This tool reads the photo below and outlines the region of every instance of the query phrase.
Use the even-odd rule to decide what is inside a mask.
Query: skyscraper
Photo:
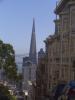
[[[29,57],[31,62],[35,64],[37,64],[36,51],[36,42],[35,29],[35,20],[33,18],[33,23],[32,32],[31,41],[30,48]]]
[[[23,71],[22,69],[23,77],[23,90],[24,90],[28,91],[29,95],[28,96],[29,99],[27,100],[31,100],[31,96],[33,92],[32,91],[32,86],[30,86],[30,82],[31,83],[35,82],[36,78],[36,69],[37,63],[36,50],[36,42],[35,29],[35,20],[33,19],[32,33],[31,38],[30,49],[29,56],[28,57],[24,57],[23,60]]]

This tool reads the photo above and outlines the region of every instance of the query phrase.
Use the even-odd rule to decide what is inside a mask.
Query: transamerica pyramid
[[[37,64],[36,49],[36,42],[35,29],[35,19],[33,19],[33,21],[32,31],[31,40],[30,49],[29,56],[30,60],[33,64]]]

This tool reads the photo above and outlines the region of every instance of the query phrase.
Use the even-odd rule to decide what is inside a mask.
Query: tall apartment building
[[[60,0],[59,4],[58,2],[56,9],[55,10],[56,17],[57,15],[55,22],[54,20],[55,24],[55,31],[54,35],[50,35],[46,40],[45,42],[46,46],[46,51],[48,63],[47,62],[48,74],[48,81],[47,85],[48,90],[53,89],[53,87],[54,87],[59,83],[66,83],[72,80],[75,80],[75,64],[74,66],[75,62],[75,0]]]

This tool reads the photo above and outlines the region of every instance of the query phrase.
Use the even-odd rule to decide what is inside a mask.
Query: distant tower
[[[33,22],[32,33],[31,38],[30,49],[29,56],[28,57],[24,57],[23,60],[23,67],[22,71],[23,75],[23,79],[22,84],[23,90],[27,90],[28,92],[28,100],[34,100],[32,99],[33,89],[33,85],[30,84],[37,82],[36,81],[36,71],[37,63],[36,50],[36,42],[35,29],[35,21],[33,18]]]
[[[33,18],[33,22],[32,33],[31,40],[30,49],[29,56],[30,60],[33,64],[37,64],[36,49],[36,42],[35,29],[35,20]]]

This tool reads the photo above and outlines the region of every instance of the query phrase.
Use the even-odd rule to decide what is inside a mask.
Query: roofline
[[[57,15],[61,10],[62,9],[64,4],[65,4],[70,0],[63,0],[59,1],[54,11]],[[60,10],[60,8],[61,8],[61,9]]]

